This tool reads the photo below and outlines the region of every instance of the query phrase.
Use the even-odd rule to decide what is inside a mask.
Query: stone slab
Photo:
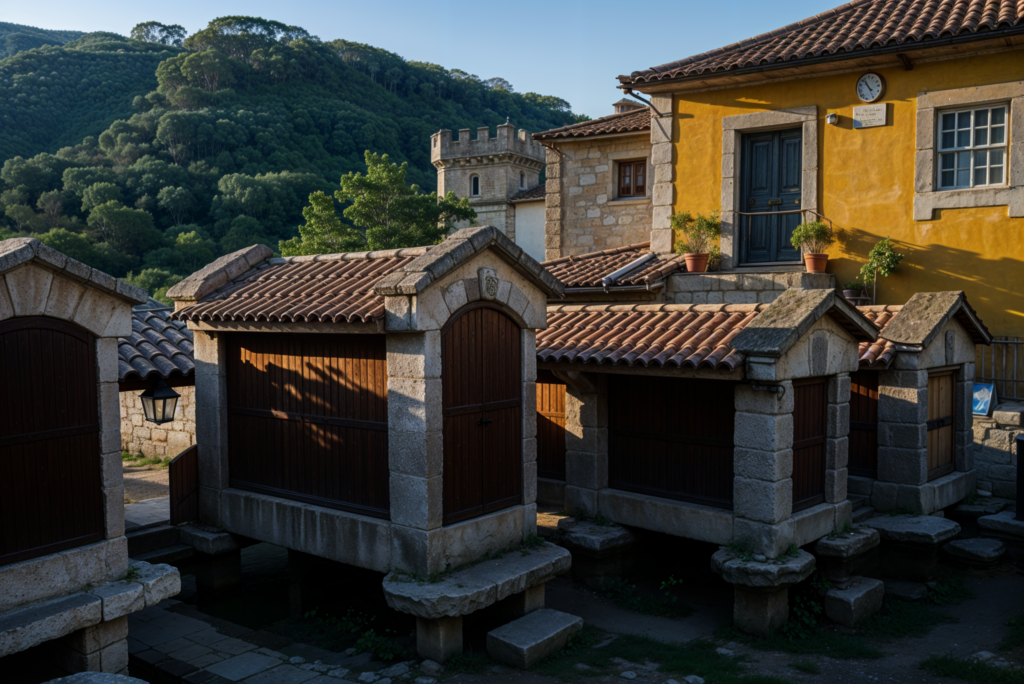
[[[795,556],[790,556],[777,560],[769,560],[762,562],[752,560],[746,561],[724,547],[713,555],[711,561],[711,569],[731,584],[754,588],[784,588],[795,584],[809,577],[815,567],[815,557],[802,550],[798,550]]]
[[[1008,502],[1000,500],[986,501],[982,500],[974,504],[967,504],[963,503],[953,507],[950,513],[951,516],[970,520],[997,514],[1006,509]]]
[[[944,554],[968,564],[981,565],[989,565],[997,563],[1006,551],[1005,546],[999,539],[977,538],[955,540],[943,546],[941,550]]]
[[[50,680],[45,684],[146,684],[144,680],[124,675],[95,672],[83,672],[66,677]]]
[[[814,553],[819,556],[846,560],[860,555],[880,545],[880,535],[878,531],[865,525],[859,525],[854,527],[852,532],[834,538],[824,537],[815,544]]]
[[[950,520],[933,516],[895,515],[897,516],[879,516],[871,519],[865,524],[879,531],[881,538],[888,542],[911,544],[922,546],[937,546],[957,536],[960,532],[960,525]]]
[[[209,666],[205,669],[230,681],[238,681],[281,665],[281,660],[253,652],[247,652]]]
[[[461,616],[474,612],[528,588],[548,581],[557,575],[569,571],[572,555],[565,549],[546,542],[541,546],[519,552],[511,552],[500,558],[478,563],[451,573],[436,582],[418,581],[401,572],[391,572],[384,579],[383,586],[388,605],[393,609],[427,619]]]
[[[923,583],[897,579],[886,579],[884,585],[886,594],[898,599],[912,602],[922,600],[928,595],[928,587]]]
[[[135,581],[142,585],[144,593],[146,607],[154,606],[164,599],[177,595],[181,589],[180,573],[175,567],[165,564],[151,564],[141,561],[133,561],[132,565],[138,572]]]
[[[824,600],[824,606],[826,615],[830,620],[848,628],[853,628],[876,613],[882,608],[885,593],[885,588],[881,580],[859,577],[854,579],[853,583],[845,589],[834,588],[827,591]]]
[[[198,552],[209,555],[217,555],[240,549],[241,547],[234,535],[214,528],[196,524],[189,524],[178,528],[180,542],[193,546]]]
[[[980,531],[985,534],[990,534],[1019,539],[1024,539],[1024,521],[1015,520],[1016,513],[1012,511],[1003,511],[997,514],[978,518],[978,526]]]
[[[51,641],[81,629],[98,624],[102,619],[102,599],[85,593],[77,593],[70,596],[48,601],[8,613],[0,617],[0,657],[19,652],[47,641]]]
[[[548,609],[540,609],[489,632],[487,636],[487,652],[493,659],[523,669],[528,669],[543,658],[565,646],[571,636],[583,629],[583,619],[560,611]]]
[[[615,524],[602,526],[588,521],[580,521],[574,518],[564,518],[558,521],[558,531],[555,539],[559,544],[596,556],[606,555],[627,549],[634,543],[634,536],[626,529]]]

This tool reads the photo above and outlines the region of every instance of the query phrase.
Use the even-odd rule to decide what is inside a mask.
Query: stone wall
[[[1016,499],[1016,486],[1018,459],[1016,440],[1019,435],[1024,434],[1024,404],[1004,404],[995,409],[991,418],[974,416],[973,432],[974,436],[974,463],[977,474],[977,489],[991,492],[992,496],[1008,499]]]
[[[682,274],[670,276],[666,289],[665,302],[679,304],[741,304],[770,303],[788,289],[835,289],[835,276],[827,273],[809,273],[801,271],[788,272],[739,274],[731,273]]]
[[[170,423],[155,425],[145,421],[139,390],[120,392],[121,442],[121,450],[146,456],[173,457],[196,443],[195,404],[195,388],[191,386],[173,388],[180,395],[175,420]]]
[[[554,152],[548,152],[545,232],[546,260],[581,254],[649,241],[651,228],[651,183],[650,138],[646,134],[602,141],[598,139],[560,144],[561,156]],[[618,198],[618,161],[648,159],[648,196],[643,198]]]

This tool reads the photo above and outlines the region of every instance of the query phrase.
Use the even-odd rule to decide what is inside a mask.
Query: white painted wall
[[[532,257],[540,262],[545,261],[545,201],[542,199],[537,201],[515,203],[515,242]]]

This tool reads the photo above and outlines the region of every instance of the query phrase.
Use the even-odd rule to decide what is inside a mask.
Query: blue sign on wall
[[[994,384],[980,383],[974,383],[973,388],[973,413],[976,415],[989,416],[995,404],[996,392]]]

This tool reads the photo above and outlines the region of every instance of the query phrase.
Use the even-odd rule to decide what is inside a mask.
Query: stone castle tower
[[[431,136],[431,161],[438,171],[438,194],[443,195],[452,190],[458,198],[467,197],[477,214],[479,225],[493,225],[515,241],[515,205],[509,201],[519,192],[533,188],[539,184],[539,176],[545,165],[545,148],[531,138],[525,130],[516,131],[515,126],[507,123],[497,126],[497,136],[491,137],[489,127],[478,127],[476,139],[472,138],[472,129],[460,129],[458,139],[453,141],[451,130],[443,129]]]

